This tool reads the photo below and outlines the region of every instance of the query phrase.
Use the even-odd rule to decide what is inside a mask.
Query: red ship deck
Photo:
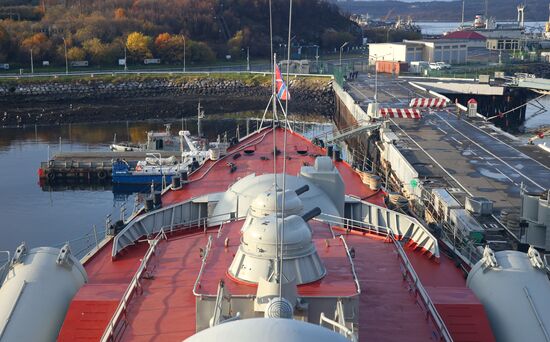
[[[214,162],[209,160],[196,172],[189,176],[189,182],[184,189],[177,191],[170,191],[163,196],[163,203],[169,204],[183,201],[193,197],[209,193],[224,191],[237,180],[252,173],[259,175],[274,172],[273,157],[273,134],[271,129],[253,135],[232,149],[232,155],[228,158]],[[304,164],[313,165],[316,157],[320,155],[326,155],[326,149],[314,145],[308,140],[300,135],[288,132],[287,137],[287,150],[286,173],[292,175],[297,175]],[[344,161],[335,163],[345,183],[345,193],[362,198],[367,198],[370,202],[384,207],[384,193],[378,191],[373,191],[363,184],[360,176]],[[277,150],[283,151],[283,131],[279,129],[276,134]],[[283,153],[277,155],[277,173],[281,173],[283,168]],[[231,173],[227,163],[234,163],[237,168],[235,172]],[[246,154],[243,150],[254,150],[253,155]],[[232,157],[237,153],[241,155],[236,160]]]
[[[206,246],[209,234],[216,238],[219,230],[213,229],[207,233],[189,233],[160,241],[157,249],[148,266],[148,277],[140,280],[141,287],[129,304],[120,338],[127,341],[180,341],[195,333],[195,297],[192,291],[201,266],[200,248]],[[428,341],[434,338],[434,328],[426,318],[425,311],[407,282],[403,280],[401,262],[396,256],[396,247],[379,236],[350,234],[345,236],[349,246],[355,248],[356,256],[354,262],[362,292],[360,297],[359,328],[360,341]],[[90,280],[77,294],[71,305],[59,337],[59,341],[97,341],[101,336],[131,278],[135,273],[148,247],[144,241],[126,249],[116,261],[111,261],[111,244],[107,245],[85,264]],[[405,248],[422,281],[438,307],[455,341],[493,341],[492,335],[483,308],[467,288],[461,272],[443,256],[438,264],[422,253]],[[242,154],[239,158],[206,163],[190,177],[191,182],[178,191],[169,191],[163,197],[163,203],[174,203],[207,193],[223,191],[239,178],[254,172],[258,174],[273,172],[272,130],[252,136],[233,150],[238,151],[240,146],[249,145],[248,149],[256,149],[253,155]],[[321,295],[327,291],[331,293],[350,294],[356,291],[349,269],[349,262],[339,240],[333,240],[329,229],[323,224],[312,222],[317,249],[327,269],[327,276],[319,282],[301,286],[298,293],[309,296]],[[228,279],[226,273],[238,243],[242,221],[225,225],[218,241],[211,250],[207,263],[208,270],[202,275],[200,292],[215,293],[219,279],[225,279],[230,293],[255,293],[254,287],[236,283]],[[325,154],[324,150],[295,134],[288,134],[288,148],[287,173],[295,175],[305,163],[313,164],[315,156]],[[383,206],[383,193],[376,193],[368,189],[349,165],[340,161],[337,165],[346,185],[346,192]],[[468,323],[469,336],[461,324],[468,315],[480,319],[477,325]],[[227,237],[231,238],[229,249],[223,249],[219,245]],[[282,151],[282,130],[277,130],[278,149]],[[233,162],[238,169],[231,174],[226,162]],[[278,168],[282,167],[282,153],[278,158]],[[325,247],[325,239],[329,239],[331,247]],[[460,303],[460,296],[466,300],[465,306]],[[300,154],[298,150],[307,150],[306,155]],[[270,160],[261,160],[262,155]],[[456,320],[458,310],[461,316]]]
[[[326,276],[322,280],[312,283],[298,286],[298,295],[311,297],[322,296],[333,296],[350,297],[357,294],[357,291],[348,257],[343,243],[339,239],[333,240],[329,225],[319,222],[310,222],[313,232],[314,241],[319,255],[323,261],[327,272]],[[229,293],[233,295],[255,295],[257,286],[232,280],[226,273],[240,244],[240,230],[244,221],[238,221],[224,225],[220,235],[214,237],[212,247],[200,282],[201,286],[197,293],[207,295],[216,295],[219,280],[224,280]],[[225,249],[224,242],[227,237],[230,241],[229,246]],[[325,243],[325,238],[330,240],[328,248]]]

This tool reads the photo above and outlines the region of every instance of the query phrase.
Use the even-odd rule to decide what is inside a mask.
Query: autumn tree
[[[213,62],[216,56],[212,49],[204,42],[198,42],[190,41],[188,45],[188,51],[190,56],[191,62],[202,63]]]
[[[114,18],[118,20],[126,18],[126,11],[122,8],[116,8],[114,12]]]
[[[237,31],[233,37],[229,40],[227,44],[229,49],[229,53],[234,57],[241,55],[241,50],[249,46],[251,33],[247,27],[242,30]]]
[[[68,60],[73,61],[81,61],[86,60],[86,51],[83,49],[79,47],[72,47],[67,50],[67,56]]]
[[[27,56],[31,48],[33,51],[33,56],[37,59],[35,60],[44,59],[51,54],[50,50],[52,45],[48,37],[43,33],[37,33],[25,39],[21,43],[21,53],[23,56]]]
[[[95,64],[112,64],[116,61],[118,52],[122,49],[116,44],[103,43],[100,39],[96,38],[83,42],[82,46],[91,60]]]
[[[146,58],[152,58],[152,53],[150,48],[151,46],[151,37],[147,36],[140,32],[132,32],[127,36],[126,46],[131,57],[132,57],[136,60],[140,60]]]
[[[189,40],[185,41],[186,38],[180,35],[171,35],[168,33],[161,33],[156,37],[154,45],[158,56],[164,61],[170,63],[183,63],[184,59],[190,55],[184,56],[190,52],[186,50],[187,44],[191,43]]]
[[[9,49],[10,51],[10,38],[8,33],[4,28],[4,27],[0,25],[0,63],[1,63],[7,60]]]

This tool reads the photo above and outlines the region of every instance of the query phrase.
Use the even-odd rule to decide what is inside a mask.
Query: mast
[[[200,102],[200,100],[197,107],[197,134],[199,138],[203,137],[202,130],[202,120],[204,117],[204,110],[203,112]]]
[[[465,28],[464,27],[464,22],[465,6],[465,0],[462,0],[462,8],[461,25],[461,29]]]
[[[287,144],[287,130],[289,129],[288,122],[288,104],[289,98],[287,97],[285,104],[284,114],[285,118],[284,128],[283,155],[283,167],[282,171],[283,175],[282,184],[283,189],[282,198],[282,211],[281,216],[283,219],[282,223],[281,236],[281,244],[280,248],[281,262],[280,268],[281,276],[283,273],[283,258],[282,258],[284,238],[284,232],[285,224],[284,220],[285,214],[284,216],[286,201],[286,164],[287,156],[286,158]],[[290,84],[289,79],[289,69],[291,53],[291,46],[292,14],[292,10],[293,0],[289,0],[289,15],[288,36],[288,40],[287,44],[288,48],[287,53],[286,75],[287,81],[287,88]],[[279,297],[282,298],[283,297],[282,290],[282,278],[279,284]],[[283,78],[282,73],[280,78]],[[280,311],[282,308],[280,306]]]

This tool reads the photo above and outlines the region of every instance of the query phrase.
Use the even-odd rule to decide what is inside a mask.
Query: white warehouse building
[[[443,62],[451,64],[464,64],[467,60],[468,48],[469,42],[465,40],[447,39],[438,39],[434,40],[404,40],[403,42],[391,43],[385,43],[369,44],[369,49],[370,63],[374,64],[376,60],[396,61],[407,62],[417,61],[434,62]]]

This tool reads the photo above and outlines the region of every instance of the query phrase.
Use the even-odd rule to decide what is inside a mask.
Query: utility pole
[[[68,74],[68,64],[67,47],[66,40],[63,36],[64,47],[66,67],[66,74]]]
[[[34,72],[33,54],[33,50],[31,47],[30,52],[31,68],[31,74],[35,73]]]
[[[125,71],[129,70],[127,68],[127,47],[125,44],[124,49],[124,71]]]

